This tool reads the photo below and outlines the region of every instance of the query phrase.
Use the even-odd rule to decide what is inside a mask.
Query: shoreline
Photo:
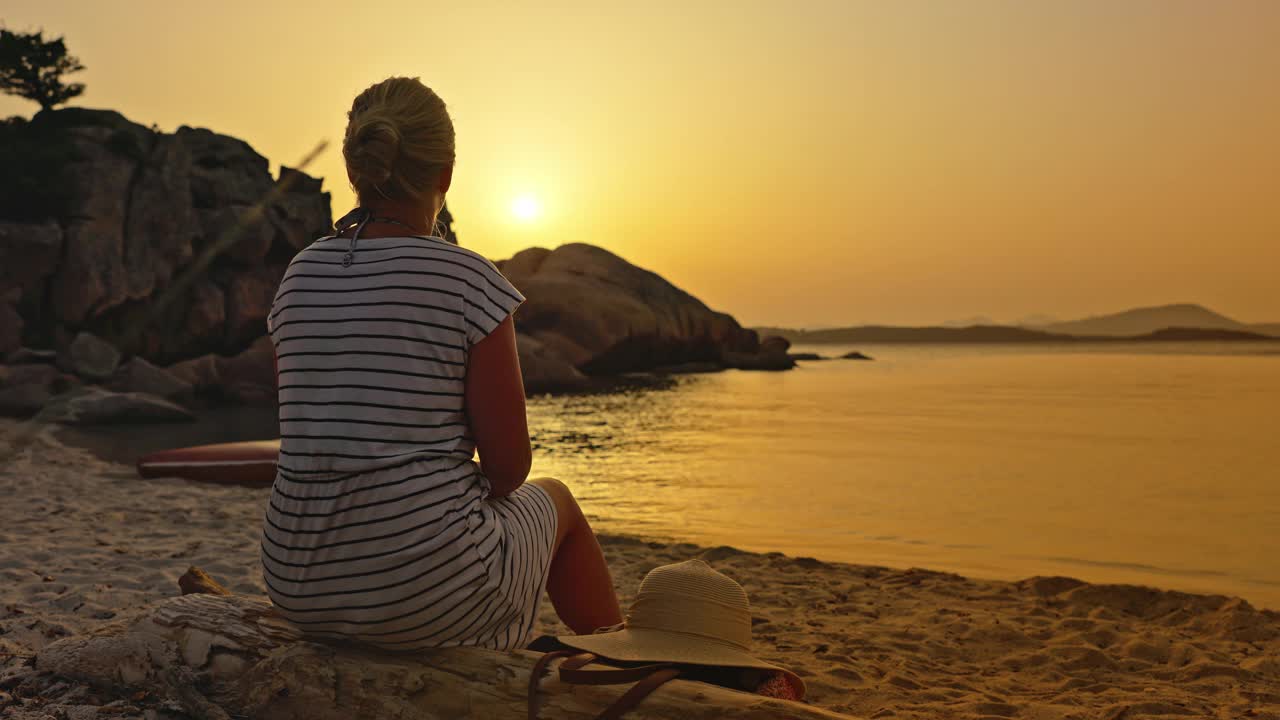
[[[658,565],[700,556],[743,584],[752,602],[755,650],[764,659],[791,667],[807,680],[812,704],[863,718],[1010,717],[1058,718],[1156,714],[1280,716],[1280,613],[1256,609],[1243,600],[1122,585],[1094,585],[1063,577],[1038,577],[1015,582],[971,579],[950,573],[826,562],[807,558],[603,534],[601,538],[625,607],[644,573]],[[37,679],[24,663],[46,643],[119,619],[156,600],[177,594],[176,579],[190,565],[200,566],[237,593],[262,594],[256,551],[263,491],[177,480],[140,481],[128,467],[101,461],[86,450],[61,444],[48,429],[37,430],[21,447],[5,447],[18,425],[0,422],[0,494],[9,499],[0,546],[0,687],[57,688],[57,682]],[[91,705],[84,690],[66,686],[26,701],[34,719],[58,703]],[[545,599],[540,614],[542,633],[564,632]]]
[[[1272,596],[1263,579],[1243,576],[1224,587],[1211,581],[1224,575],[1219,569],[1209,566],[1188,569],[1129,562],[1062,556],[1039,556],[1010,553],[992,555],[988,550],[969,557],[934,558],[936,547],[926,541],[877,538],[859,538],[860,546],[853,559],[828,544],[788,547],[786,541],[776,539],[783,552],[793,557],[815,559],[823,563],[927,568],[980,580],[1014,582],[1033,575],[1062,575],[1093,584],[1123,584],[1174,590],[1190,594],[1241,597],[1260,609],[1280,611],[1280,606],[1265,600]],[[89,452],[96,460],[127,468],[120,471],[132,477],[134,463],[138,455],[179,446],[257,440],[274,431],[276,422],[274,410],[235,406],[210,407],[195,423],[80,427],[50,424],[46,427],[58,444]],[[670,545],[715,547],[726,543],[751,553],[768,554],[778,549],[767,539],[727,539],[714,533],[636,528],[606,514],[593,514],[588,507],[588,516],[602,533]],[[880,548],[868,540],[888,542],[892,547]],[[536,462],[532,476],[540,475]],[[902,543],[915,552],[903,552]],[[209,434],[214,427],[219,428],[216,435]]]
[[[603,533],[632,536],[659,543],[716,546],[723,543],[761,554],[779,550],[798,557],[812,557],[824,562],[891,566],[924,567],[984,580],[1015,581],[1034,574],[1065,575],[1096,584],[1118,583],[1157,587],[1190,593],[1244,597],[1257,607],[1280,611],[1274,590],[1264,578],[1237,574],[1229,576],[1211,565],[1187,568],[1075,556],[1025,555],[1010,551],[998,552],[990,547],[969,552],[962,546],[951,546],[910,538],[888,538],[866,534],[849,536],[847,541],[858,545],[846,547],[828,542],[789,543],[777,537],[745,538],[740,531],[734,537],[674,528],[643,528],[603,512],[594,514],[588,506],[588,516]],[[57,442],[90,452],[97,460],[131,467],[138,455],[174,447],[212,443],[257,440],[272,434],[277,426],[273,409],[224,406],[209,408],[195,423],[119,426],[49,426]],[[558,473],[535,464],[533,476]]]

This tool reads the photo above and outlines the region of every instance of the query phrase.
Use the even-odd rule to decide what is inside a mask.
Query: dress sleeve
[[[464,298],[464,319],[468,346],[474,345],[489,335],[524,302],[525,298],[502,274],[495,266],[486,260],[480,270],[467,281],[468,288]]]
[[[277,284],[271,305],[266,318],[266,324],[267,333],[275,344],[279,344],[276,334],[277,316],[282,313],[288,304],[288,300],[281,301],[281,294],[288,279],[295,270],[295,261],[308,254],[309,247],[297,254],[289,263]]]

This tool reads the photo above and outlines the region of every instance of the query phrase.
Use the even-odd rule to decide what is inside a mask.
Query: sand
[[[1280,718],[1280,613],[1256,610],[1243,600],[1113,585],[1092,585],[1065,578],[1035,578],[1017,582],[979,580],[930,571],[825,563],[810,559],[606,535],[602,540],[625,605],[645,572],[657,565],[699,556],[743,584],[752,600],[756,649],[763,658],[794,668],[808,682],[810,703],[864,718],[1136,718],[1145,717]],[[170,717],[154,699],[130,697],[126,692],[95,691],[35,674],[29,658],[47,643],[123,617],[153,601],[176,594],[176,578],[190,565],[200,566],[236,592],[262,594],[257,558],[258,528],[266,491],[169,480],[141,481],[129,467],[108,463],[57,442],[46,428],[15,439],[22,425],[0,420],[0,716],[20,718]],[[561,631],[548,604],[543,603],[543,630]]]

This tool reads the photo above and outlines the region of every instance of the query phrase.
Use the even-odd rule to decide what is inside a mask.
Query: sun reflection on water
[[[1280,565],[1262,551],[1275,536],[1262,509],[1280,504],[1280,486],[1266,480],[1280,464],[1280,448],[1264,428],[1280,403],[1280,377],[1273,357],[1192,349],[1123,351],[886,348],[875,363],[819,362],[782,374],[737,372],[679,377],[670,387],[607,394],[532,398],[527,407],[535,460],[532,474],[559,477],[570,485],[599,530],[865,563],[942,568],[981,576],[1017,577],[1048,573],[1238,594],[1280,606]]]

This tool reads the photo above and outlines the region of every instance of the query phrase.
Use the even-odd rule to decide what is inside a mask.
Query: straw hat
[[[655,568],[646,575],[628,612],[624,629],[588,635],[561,636],[557,639],[564,644],[613,660],[640,662],[666,662],[683,664],[768,670],[784,673],[800,697],[804,695],[804,683],[794,672],[753,657],[750,653],[752,623],[747,595],[737,582],[713,569],[705,562],[696,559]]]

